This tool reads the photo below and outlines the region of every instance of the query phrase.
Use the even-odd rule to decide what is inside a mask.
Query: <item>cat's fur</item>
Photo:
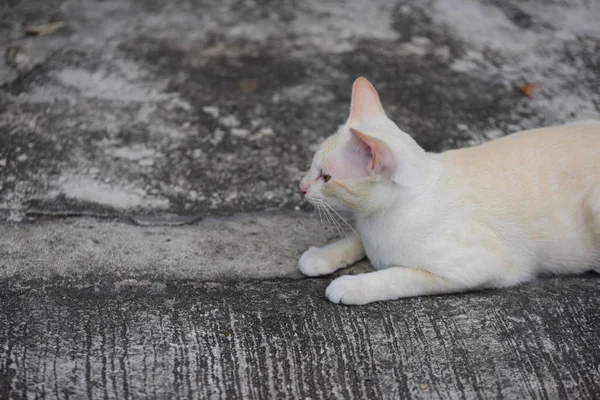
[[[579,273],[593,269],[600,273],[600,123],[552,127],[516,133],[478,146],[434,154],[425,152],[413,139],[386,117],[375,88],[365,79],[360,77],[354,83],[350,116],[345,124],[324,142],[316,153],[310,170],[299,184],[308,201],[319,207],[329,206],[354,213],[356,234],[321,248],[310,247],[299,260],[300,271],[309,276],[329,274],[367,256],[377,271],[358,275],[337,277],[326,289],[326,295],[333,303],[358,304],[422,295],[457,292],[483,288],[512,286],[529,280],[542,273]]]

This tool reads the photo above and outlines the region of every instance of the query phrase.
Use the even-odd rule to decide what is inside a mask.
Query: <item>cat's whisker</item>
[[[341,236],[339,237],[344,238],[348,238],[348,233],[344,226],[343,226],[335,216],[333,213],[332,216],[336,222],[337,227],[338,225],[338,230],[342,232]],[[330,214],[332,210],[330,208]]]
[[[318,208],[320,212],[322,212],[323,217],[324,215],[324,221],[326,221],[326,225],[332,226],[328,215],[325,211],[323,206],[321,205],[319,205]],[[325,222],[324,223],[325,225]]]
[[[324,209],[329,216],[330,216],[333,223],[340,236],[341,239],[345,236],[347,237],[346,233],[340,225],[339,223],[331,212],[331,207],[328,203],[324,202]]]
[[[332,207],[330,206],[331,211],[333,211],[337,216],[342,221],[358,236],[358,234],[351,224],[340,214]]]
[[[320,223],[323,224],[323,219],[321,209],[320,207],[316,207],[315,205],[315,208],[318,212]]]
[[[322,224],[324,223],[323,220],[323,215],[322,211],[323,207],[323,201],[316,199],[314,202],[313,207],[315,207],[319,214],[320,220]]]
[[[329,210],[328,203],[327,204],[324,200],[320,203],[323,211],[330,225],[335,228],[339,233],[339,228],[337,224],[335,219]]]
[[[333,228],[333,223],[332,225],[331,217],[327,211],[327,210],[322,202],[318,205],[319,209],[323,211],[323,215],[325,216],[325,220],[327,221],[327,225],[328,225]]]
[[[324,214],[325,218],[327,221],[328,225],[337,230],[341,238],[346,237],[347,239],[348,234],[338,221],[336,215],[340,216],[333,208],[332,206],[328,204],[325,200],[321,199],[313,199],[313,205],[317,210],[321,219],[321,223],[323,223],[322,214]],[[347,221],[344,220],[344,223],[348,224]],[[334,211],[335,215],[331,212]]]

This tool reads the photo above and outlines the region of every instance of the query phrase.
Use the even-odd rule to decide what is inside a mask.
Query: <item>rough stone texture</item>
[[[596,275],[547,279],[513,289],[404,300],[352,308],[332,305],[323,298],[327,279],[297,279],[296,260],[302,249],[331,240],[337,230],[318,226],[315,217],[290,210],[305,207],[296,186],[317,144],[343,122],[349,105],[351,82],[362,74],[377,85],[389,116],[429,151],[471,145],[525,128],[600,117],[600,2],[584,0],[422,0],[355,0],[343,3],[319,0],[287,1],[253,0],[8,0],[0,3],[0,398],[281,398],[600,399],[600,279]],[[23,27],[64,20],[65,27],[44,36],[24,36]],[[529,98],[517,88],[529,83],[540,85]],[[365,263],[341,274],[365,271]]]
[[[512,290],[509,296],[505,291],[478,292],[466,295],[419,298],[357,307],[340,307],[327,302],[322,295],[326,283],[319,280],[233,283],[156,284],[134,287],[96,286],[77,289],[61,286],[4,289],[1,295],[0,322],[0,394],[1,398],[164,399],[186,398],[261,399],[366,399],[479,399],[494,398],[519,399],[597,399],[600,395],[600,296],[589,296],[600,289],[600,279],[585,277],[544,280]]]
[[[379,89],[388,114],[430,151],[467,145],[525,128],[599,117],[600,41],[600,2],[577,0],[544,1],[446,0],[408,1],[356,0],[344,5],[320,0],[285,2],[244,0],[205,1],[107,0],[14,0],[3,4],[0,16],[0,51],[5,54],[0,76],[0,217],[16,220],[39,214],[150,214],[158,212],[198,215],[301,206],[297,183],[315,147],[343,121],[348,108],[351,83],[359,74],[369,77]],[[39,37],[24,37],[21,27],[62,20],[66,26],[55,33]],[[541,85],[532,98],[523,97],[516,88],[530,81]]]

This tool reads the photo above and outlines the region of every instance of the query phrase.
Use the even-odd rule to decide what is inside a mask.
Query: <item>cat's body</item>
[[[479,256],[480,271],[469,270],[463,279],[469,279],[473,273],[484,274],[491,285],[511,285],[544,271],[559,272],[581,272],[600,262],[600,125],[549,128],[515,134],[480,146],[431,155],[441,163],[441,172],[436,181],[412,201],[403,201],[367,217],[357,216],[356,223],[367,255],[377,270],[392,265],[426,266],[429,271],[450,279],[460,274],[460,269],[447,266],[457,249],[462,249],[466,258],[486,250],[490,256],[501,257],[499,269],[492,269],[492,260]]]
[[[554,127],[517,133],[478,146],[435,154],[426,153],[406,134],[385,117],[374,88],[363,79],[354,84],[352,113],[347,123],[327,141],[315,157],[313,167],[302,182],[309,201],[321,206],[324,202],[353,211],[358,236],[321,248],[311,248],[300,259],[300,268],[306,275],[321,275],[355,262],[365,254],[378,271],[355,276],[344,276],[334,280],[327,289],[327,298],[337,303],[358,304],[418,295],[454,292],[481,288],[510,286],[527,281],[542,273],[579,273],[592,269],[600,272],[600,123]],[[315,175],[315,169],[320,172],[321,179]]]

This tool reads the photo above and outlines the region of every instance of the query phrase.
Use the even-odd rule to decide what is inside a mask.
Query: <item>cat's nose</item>
[[[301,181],[299,187],[302,194],[304,195],[306,194],[308,190],[306,185],[302,182]]]

